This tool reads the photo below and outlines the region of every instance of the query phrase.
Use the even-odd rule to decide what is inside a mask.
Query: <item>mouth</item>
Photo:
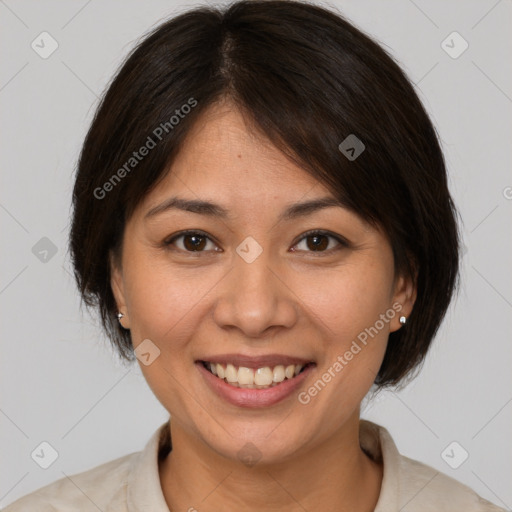
[[[232,353],[219,355],[210,355],[195,361],[195,365],[208,388],[220,399],[240,408],[256,408],[269,407],[279,404],[292,397],[314,372],[317,364],[310,360],[279,354],[270,354],[258,356],[249,356],[241,354]]]
[[[252,362],[251,366],[238,365],[234,362],[197,361],[210,373],[218,379],[235,388],[253,389],[257,389],[261,390],[276,387],[294,379],[311,367],[316,365],[314,362],[305,362],[293,364],[283,361],[283,364],[279,364],[256,366]]]

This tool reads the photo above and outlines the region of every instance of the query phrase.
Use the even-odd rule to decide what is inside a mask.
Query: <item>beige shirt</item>
[[[46,512],[99,512],[169,512],[164,497],[159,478],[158,460],[165,458],[171,448],[169,422],[165,422],[151,437],[143,451],[130,454],[88,470],[57,481],[21,498],[7,507],[4,512],[25,512],[29,511]],[[504,510],[481,498],[468,487],[426,465],[401,455],[386,428],[361,419],[360,426],[360,445],[375,461],[383,461],[384,470],[381,491],[375,512],[478,512],[499,512]],[[197,511],[201,509],[197,503]]]

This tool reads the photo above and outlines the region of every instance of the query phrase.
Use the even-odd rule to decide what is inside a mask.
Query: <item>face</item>
[[[411,312],[413,291],[408,281],[394,274],[393,252],[385,236],[353,213],[334,203],[330,191],[277,150],[270,142],[253,134],[237,111],[228,105],[213,107],[194,128],[166,177],[146,196],[126,225],[120,263],[113,265],[112,285],[119,310],[124,313],[123,326],[129,328],[143,374],[155,395],[172,416],[172,424],[209,449],[230,459],[239,458],[250,441],[261,458],[271,463],[304,453],[332,437],[358,419],[359,405],[372,384],[382,362],[389,333],[401,327],[398,318]],[[300,208],[296,205],[327,199],[320,205]]]

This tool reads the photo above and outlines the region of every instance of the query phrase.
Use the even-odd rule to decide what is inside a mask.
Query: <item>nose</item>
[[[248,263],[241,257],[234,257],[234,266],[217,288],[218,297],[215,303],[213,317],[218,326],[223,329],[237,329],[245,338],[257,338],[266,337],[280,328],[292,328],[297,321],[299,308],[298,299],[294,293],[292,283],[287,283],[284,273],[279,271],[279,266],[272,265],[264,250],[254,261]]]

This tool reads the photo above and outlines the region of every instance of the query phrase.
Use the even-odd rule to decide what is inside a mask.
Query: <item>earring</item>
[[[399,321],[401,325],[405,325],[407,321],[406,317],[405,316],[401,316],[399,319]]]
[[[124,316],[124,314],[120,312],[119,313],[118,311],[117,316],[118,321],[120,321]]]

